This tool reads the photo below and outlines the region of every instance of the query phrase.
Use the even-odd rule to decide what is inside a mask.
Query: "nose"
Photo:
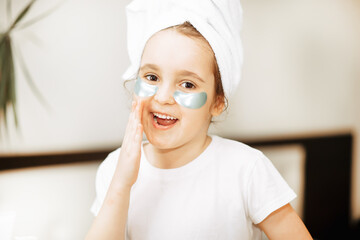
[[[175,90],[171,85],[163,82],[156,93],[154,97],[155,100],[161,104],[174,104],[175,102],[175,98],[174,100],[173,94]]]

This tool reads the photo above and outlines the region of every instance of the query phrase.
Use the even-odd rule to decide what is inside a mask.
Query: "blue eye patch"
[[[137,96],[142,97],[149,97],[155,95],[156,91],[157,93],[158,88],[157,86],[149,84],[146,83],[139,78],[138,78],[136,82],[134,91]]]
[[[200,108],[206,103],[207,99],[207,95],[205,92],[195,93],[186,93],[178,90],[174,92],[173,96],[176,102],[182,106],[192,109],[196,109]],[[137,96],[142,97],[149,97],[155,95],[158,89],[158,87],[154,85],[148,84],[141,80],[141,78],[138,78],[136,82],[134,91]]]

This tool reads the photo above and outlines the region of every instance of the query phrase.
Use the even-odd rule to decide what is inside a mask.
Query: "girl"
[[[158,240],[181,239],[261,239],[261,229],[271,239],[312,239],[306,228],[289,203],[295,196],[268,159],[260,152],[241,143],[214,136],[209,136],[207,132],[213,116],[221,114],[226,107],[226,90],[223,78],[226,74],[219,65],[221,56],[215,55],[213,45],[188,21],[181,24],[171,25],[156,32],[146,39],[137,74],[132,107],[122,147],[111,153],[99,168],[96,181],[97,197],[92,209],[96,217],[86,239],[154,239]],[[149,141],[142,142],[143,131]]]

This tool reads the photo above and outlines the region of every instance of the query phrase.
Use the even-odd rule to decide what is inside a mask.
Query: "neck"
[[[190,142],[184,144],[175,148],[167,149],[161,149],[157,148],[151,144],[144,145],[144,150],[147,158],[150,163],[154,166],[158,168],[166,169],[177,168],[185,165],[193,160],[199,156],[206,148],[210,144],[211,140],[210,136],[204,135],[206,136],[201,136],[197,139]]]

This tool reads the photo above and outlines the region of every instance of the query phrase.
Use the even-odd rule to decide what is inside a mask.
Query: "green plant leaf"
[[[35,2],[37,0],[32,0],[20,13],[15,20],[9,29],[8,32],[10,32],[27,13]]]
[[[45,99],[41,93],[33,80],[29,71],[26,65],[23,57],[20,50],[16,50],[20,48],[13,48],[15,55],[16,56],[20,67],[30,87],[35,95],[43,106],[47,108],[47,110],[50,110],[50,106],[47,104]]]
[[[0,42],[0,57],[1,61],[0,70],[0,105],[3,109],[4,104],[6,104],[6,86],[8,73],[6,65],[7,65],[8,60],[7,45],[5,39],[7,38],[4,38],[4,40]]]
[[[6,130],[7,128],[8,105],[10,106],[13,112],[14,116],[14,120],[16,128],[18,127],[18,122],[16,108],[16,103],[15,80],[15,76],[13,56],[12,51],[11,44],[11,40],[9,36],[5,36],[4,41],[1,42],[0,47],[0,56],[2,60],[0,67],[1,71],[0,92],[0,107],[2,111],[3,115],[3,119]]]
[[[5,125],[5,130],[6,128],[6,96],[5,85],[6,83],[4,70],[5,66],[6,56],[5,47],[6,49],[5,43],[6,42],[1,40],[0,43],[0,116],[2,117],[1,121],[3,120],[2,119],[4,120],[4,124],[2,122],[0,122],[0,128],[3,125]]]
[[[5,39],[5,34],[4,33],[0,33],[0,44],[4,44],[3,43]]]
[[[8,46],[9,50],[9,55],[8,59],[9,61],[8,66],[9,70],[9,76],[8,93],[9,97],[8,100],[8,104],[12,106],[13,116],[14,114],[14,120],[16,128],[18,127],[17,111],[16,102],[16,85],[15,78],[14,63],[12,49],[11,39],[9,37]]]
[[[3,80],[4,76],[4,70],[3,70],[6,58],[5,60],[6,53],[5,52],[6,45],[5,47],[5,38],[2,36],[0,39],[0,110],[3,110],[3,108],[5,100],[5,90],[2,86],[5,84],[5,80]]]
[[[10,33],[15,28],[19,29],[27,27],[37,22],[51,14],[54,11],[64,2],[58,4],[53,8],[19,26],[18,24],[27,14],[36,1],[37,0],[31,0],[18,15],[5,33],[0,33],[0,131],[4,123],[5,127],[7,131],[7,119],[10,109],[13,111],[14,120],[16,128],[18,129],[17,105],[16,90],[16,82],[14,62],[14,52],[18,60],[19,64],[30,87],[35,95],[42,104],[49,109],[50,109],[31,77],[20,51],[16,51],[11,40]],[[11,0],[7,0],[6,3],[8,21],[11,22]]]
[[[9,47],[11,47],[9,44],[9,37],[7,36],[6,35],[4,40],[0,46],[1,57],[2,61],[1,66],[1,71],[0,92],[0,99],[1,107],[3,111],[4,115],[4,120],[5,128],[7,128],[7,105],[9,101],[9,81],[11,81],[11,76],[9,67],[10,55]]]

